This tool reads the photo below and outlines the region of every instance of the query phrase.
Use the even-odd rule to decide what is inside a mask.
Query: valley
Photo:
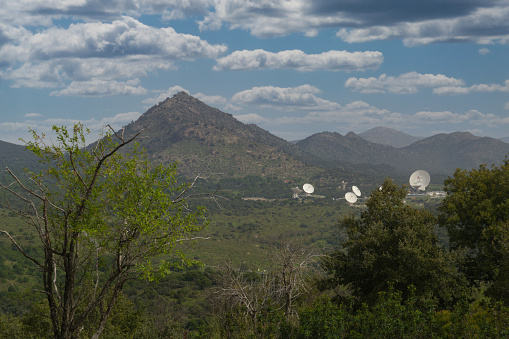
[[[218,301],[214,297],[221,285],[221,273],[227,267],[235,267],[254,284],[264,277],[264,273],[274,269],[274,251],[279,244],[292,244],[304,249],[314,260],[309,266],[310,279],[320,279],[319,263],[322,257],[341,250],[348,239],[346,230],[339,225],[350,218],[361,217],[367,210],[365,203],[371,192],[377,192],[386,178],[391,178],[398,187],[407,186],[410,174],[417,169],[429,170],[432,180],[426,191],[440,191],[457,168],[467,169],[476,168],[484,163],[499,165],[509,152],[509,145],[499,140],[479,137],[461,132],[416,139],[386,128],[373,131],[365,137],[381,143],[369,141],[352,132],[344,136],[329,132],[319,133],[294,143],[287,142],[253,125],[242,124],[231,115],[208,106],[185,93],[180,93],[151,108],[137,120],[118,132],[128,137],[141,132],[140,143],[152,163],[168,166],[177,162],[178,183],[196,181],[186,202],[188,211],[196,211],[200,205],[205,207],[206,227],[180,243],[178,249],[196,263],[188,267],[173,270],[168,276],[157,281],[129,280],[124,289],[119,311],[130,315],[141,314],[148,327],[161,333],[170,328],[179,333],[192,333],[198,337],[202,328],[223,328],[213,321]],[[7,237],[0,237],[0,300],[3,314],[33,316],[33,305],[44,305],[43,295],[29,292],[34,288],[39,289],[41,273],[15,249]],[[25,226],[22,219],[12,211],[21,211],[22,205],[10,202],[8,193],[3,189],[0,193],[0,225],[29,253],[36,257],[44,255],[36,233]],[[11,169],[26,184],[31,184],[23,172],[24,167],[36,173],[45,167],[22,146],[1,142],[0,147],[0,165]],[[443,198],[408,194],[404,205],[419,212],[428,211],[435,216]],[[433,232],[441,248],[448,249],[449,239],[446,230],[435,225]],[[292,188],[301,187],[306,183],[313,185],[315,191],[309,196],[292,197]],[[354,185],[361,189],[361,198],[354,204],[349,204],[344,198]],[[0,175],[3,184],[8,184],[14,180],[5,172]],[[314,298],[321,294],[313,284],[313,289],[306,298]],[[176,258],[161,257],[157,265]],[[307,301],[303,298],[298,300],[300,306],[305,308]],[[142,323],[136,323],[137,329],[144,328]],[[395,135],[394,141],[389,141],[391,133]],[[122,151],[129,155],[132,148]]]

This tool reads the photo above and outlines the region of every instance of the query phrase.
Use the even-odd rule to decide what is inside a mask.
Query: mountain
[[[457,168],[468,169],[476,168],[481,164],[485,163],[488,165],[499,165],[509,153],[509,145],[500,140],[488,137],[481,137],[475,136],[468,132],[456,132],[448,134],[438,134],[431,137],[420,140],[402,149],[411,152],[417,156],[423,168],[432,168],[436,171],[442,173],[447,173]]]
[[[399,148],[403,147],[408,146],[417,141],[423,138],[413,136],[397,130],[385,127],[376,127],[357,135],[370,142],[394,147]]]
[[[25,146],[14,144],[8,142],[0,141],[0,182],[5,185],[7,185],[15,181],[5,168],[8,167],[25,185],[30,183],[22,169],[27,168],[31,171],[36,172],[42,168],[42,166],[38,161],[38,157],[28,150],[26,150]],[[7,206],[5,202],[10,195],[6,190],[0,188],[0,208],[6,208]],[[10,201],[14,208],[22,208],[24,206],[16,204],[20,201]]]
[[[320,158],[320,164],[325,164],[329,169],[338,166],[342,166],[346,163],[355,164],[390,165],[400,171],[408,173],[418,169],[424,169],[432,173],[452,174],[457,168],[468,169],[476,168],[482,163],[499,165],[509,152],[509,145],[497,139],[477,137],[469,133],[458,132],[449,134],[440,134],[420,140],[408,146],[400,148],[370,142],[351,132],[344,136],[338,133],[323,132],[315,134],[297,143],[304,151]]]
[[[418,166],[419,162],[417,158],[413,155],[412,151],[405,151],[401,149],[368,141],[351,131],[343,137],[340,133],[323,132],[318,133],[298,142],[297,145],[309,154],[313,154],[321,159],[320,163],[323,167],[334,168],[338,166],[342,166],[359,171],[374,165],[388,165],[393,168],[392,172],[405,172],[412,171]],[[392,176],[393,174],[389,172],[386,176]]]
[[[339,164],[350,163],[390,164],[394,158],[401,157],[402,152],[393,147],[370,142],[364,139],[352,132],[350,132],[344,136],[335,132],[321,132],[300,141],[295,144],[309,154],[312,154],[321,159],[320,165],[327,167],[335,167]]]
[[[500,138],[498,139],[506,143],[509,143],[509,137],[505,137],[504,138]]]
[[[18,176],[23,176],[22,174],[23,168],[28,168],[34,171],[42,167],[38,162],[38,157],[36,156],[30,151],[25,148],[25,146],[9,143],[10,142],[0,141],[0,167],[1,171],[0,177],[5,178],[9,175],[6,170],[7,166],[12,172]]]
[[[125,131],[129,136],[143,129],[144,138],[140,140],[141,146],[145,147],[153,160],[166,164],[179,161],[178,169],[180,173],[186,176],[194,176],[200,173],[221,173],[226,177],[237,177],[251,175],[256,175],[286,177],[303,177],[320,170],[305,162],[303,153],[297,146],[271,134],[255,125],[242,123],[229,114],[207,105],[184,92],[181,92],[152,107],[136,121],[126,126]]]
[[[509,144],[497,139],[476,136],[461,132],[442,134],[419,140],[405,147],[397,147],[369,141],[353,132],[343,135],[332,132],[318,133],[295,143],[288,142],[252,124],[245,124],[235,119],[232,115],[211,107],[182,91],[150,108],[136,121],[125,126],[124,134],[128,136],[141,131],[143,138],[138,140],[153,162],[167,164],[179,162],[177,169],[181,175],[189,178],[200,174],[207,176],[214,173],[222,173],[221,178],[244,177],[251,175],[284,178],[314,178],[318,181],[351,180],[352,175],[374,178],[405,176],[418,169],[423,169],[433,174],[451,175],[457,168],[467,169],[476,168],[483,163],[499,165],[509,152]],[[33,168],[37,165],[36,158],[21,146],[0,141],[0,165],[13,167],[19,173],[23,167]],[[373,136],[377,130],[379,135],[393,136],[408,137],[395,130],[379,128],[367,132]]]

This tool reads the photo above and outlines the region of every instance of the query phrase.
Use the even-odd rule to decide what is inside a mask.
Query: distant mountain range
[[[402,132],[383,127],[375,128],[358,135],[352,132],[345,135],[328,132],[318,133],[294,143],[282,139],[252,124],[245,124],[237,120],[231,115],[209,106],[182,91],[151,108],[138,119],[125,127],[125,134],[130,135],[142,130],[144,137],[140,142],[154,162],[167,164],[178,161],[180,174],[192,176],[202,173],[221,173],[223,177],[244,177],[250,175],[272,176],[284,178],[328,176],[333,177],[339,173],[345,176],[352,171],[368,173],[377,176],[391,176],[397,173],[409,174],[418,169],[423,169],[433,174],[451,175],[457,168],[467,169],[476,168],[483,163],[499,165],[509,152],[509,144],[494,138],[478,137],[466,132],[439,134],[426,138],[414,137]],[[0,164],[24,162],[20,159],[22,146],[0,142]],[[33,157],[26,160],[33,161]]]
[[[505,157],[509,152],[509,145],[497,139],[475,136],[467,132],[457,132],[449,134],[440,134],[417,141],[408,146],[400,148],[370,142],[351,132],[344,136],[337,133],[324,132],[316,134],[298,142],[297,145],[308,152],[313,154],[328,162],[329,166],[333,166],[342,162],[376,164],[389,164],[399,170],[407,172],[417,169],[424,169],[433,173],[452,174],[456,168],[469,169],[478,167],[481,163],[492,164],[501,164]]]
[[[23,168],[31,168],[33,171],[40,167],[37,157],[31,152],[25,148],[25,146],[14,144],[8,142],[0,141],[0,178],[8,176],[6,169],[7,167],[16,174],[21,176]]]
[[[359,134],[362,138],[368,141],[375,143],[392,146],[398,148],[406,147],[417,141],[424,139],[424,137],[419,137],[413,136],[403,132],[391,128],[383,127],[376,127],[369,130]],[[509,144],[509,137],[505,137],[503,138],[499,138],[497,139]]]
[[[423,139],[423,137],[418,137],[412,136],[406,133],[389,128],[385,127],[376,127],[357,135],[370,142],[394,147],[399,148],[408,146],[417,141]]]

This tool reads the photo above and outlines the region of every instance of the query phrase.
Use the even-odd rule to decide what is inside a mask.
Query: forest
[[[328,199],[293,199],[270,192],[287,192],[290,185],[276,178],[251,177],[225,181],[180,183],[175,176],[176,168],[150,165],[140,149],[124,155],[117,150],[133,141],[113,133],[94,149],[82,148],[82,127],[76,125],[74,131],[58,130],[60,146],[47,146],[38,138],[27,146],[49,166],[48,170],[29,174],[30,181],[22,181],[14,172],[8,185],[4,180],[0,216],[0,338],[424,338],[501,338],[509,335],[509,159],[499,166],[483,165],[473,170],[458,170],[442,184],[447,196],[440,200],[411,201],[407,196],[407,187],[390,178],[374,184],[364,205],[353,206]],[[248,201],[244,197],[259,196],[263,192],[268,201]]]

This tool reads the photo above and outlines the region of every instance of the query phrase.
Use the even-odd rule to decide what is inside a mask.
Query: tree
[[[291,321],[297,313],[294,309],[294,302],[309,291],[309,276],[315,256],[305,246],[300,243],[286,239],[281,236],[278,240],[273,243],[269,256],[269,266],[262,272],[245,271],[239,267],[233,266],[229,261],[219,268],[219,273],[217,277],[218,286],[214,295],[216,299],[214,303],[218,309],[215,314],[220,318],[226,336],[231,337],[230,326],[235,323],[237,328],[241,328],[242,318],[233,319],[232,315],[239,311],[248,317],[250,322],[247,327],[251,327],[251,333],[255,333],[258,337],[262,337],[286,321]],[[225,314],[221,314],[219,307],[226,310]],[[246,332],[239,336],[244,337]]]
[[[478,169],[466,170],[457,169],[452,178],[448,178],[444,183],[444,189],[447,194],[439,209],[441,213],[439,217],[440,224],[447,228],[450,239],[450,246],[454,249],[464,249],[466,258],[465,262],[462,268],[472,284],[486,283],[490,284],[488,294],[509,302],[509,293],[506,288],[509,280],[509,161],[507,157],[500,167],[481,165]]]
[[[315,255],[301,243],[285,239],[281,235],[279,240],[274,244],[270,256],[270,271],[268,274],[272,276],[273,289],[273,297],[280,304],[284,311],[284,315],[288,319],[293,312],[293,302],[297,299],[308,292],[309,274],[311,270],[311,266],[315,261]]]
[[[172,259],[173,255],[187,261],[178,245],[205,226],[206,222],[200,222],[203,212],[201,208],[192,211],[187,208],[186,195],[194,183],[176,185],[176,164],[169,167],[151,165],[143,151],[135,144],[139,134],[126,138],[123,133],[107,133],[92,147],[85,147],[85,135],[89,132],[77,123],[72,130],[54,126],[53,130],[56,134],[56,144],[46,144],[44,136],[31,131],[35,140],[26,143],[26,147],[38,156],[47,169],[37,173],[27,172],[29,183],[23,181],[7,168],[14,181],[10,185],[0,185],[14,197],[25,203],[26,209],[16,211],[32,227],[36,230],[44,251],[43,257],[35,257],[24,250],[23,245],[6,231],[1,230],[22,254],[42,271],[42,291],[47,297],[54,338],[77,338],[84,325],[96,327],[93,338],[97,338],[103,330],[126,280],[141,275],[151,278],[167,273],[176,262]],[[98,320],[94,325],[86,321],[94,313]],[[154,263],[163,254],[167,260]],[[120,152],[128,146],[130,152]]]
[[[439,246],[434,230],[436,220],[433,214],[427,210],[414,208],[405,204],[406,189],[397,186],[392,180],[386,179],[381,188],[373,191],[366,204],[368,209],[362,212],[359,219],[351,215],[343,218],[339,223],[340,227],[346,230],[348,238],[343,244],[343,248],[334,251],[324,258],[322,264],[329,277],[323,281],[326,288],[335,288],[342,285],[347,285],[354,296],[361,302],[372,304],[376,301],[379,292],[387,291],[390,284],[397,290],[402,292],[404,299],[408,298],[408,287],[413,284],[417,297],[434,297],[443,303],[453,302],[457,284],[461,280],[448,253]]]

